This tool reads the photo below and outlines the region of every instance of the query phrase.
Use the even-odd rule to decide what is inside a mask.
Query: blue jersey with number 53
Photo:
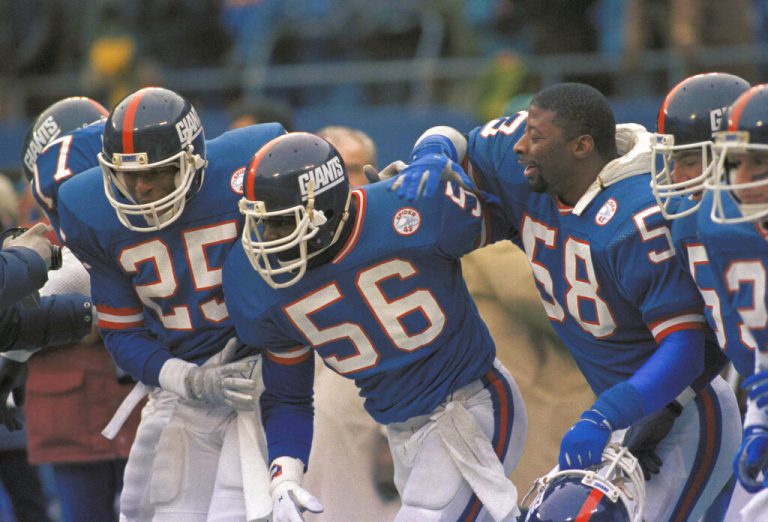
[[[520,243],[530,262],[542,303],[556,332],[569,349],[594,392],[598,394],[633,375],[657,348],[659,342],[672,331],[704,327],[703,302],[692,280],[678,265],[671,239],[669,224],[662,216],[649,188],[649,175],[638,174],[603,188],[579,216],[550,194],[532,192],[513,148],[524,132],[527,113],[494,120],[469,132],[468,155],[471,163],[470,174],[481,189],[499,197],[506,212],[506,227],[519,233]]]
[[[750,222],[728,225],[713,223],[710,218],[713,201],[712,193],[705,193],[704,199],[698,213],[699,234],[709,256],[713,269],[719,276],[717,281],[721,286],[720,295],[725,296],[731,309],[738,314],[738,335],[744,345],[753,350],[758,348],[762,351],[768,350],[768,302],[767,298],[768,272],[768,235],[760,224]],[[742,215],[729,196],[723,196],[724,211],[727,217],[736,217]]]
[[[690,273],[699,289],[706,306],[704,310],[707,321],[722,351],[731,361],[738,372],[745,376],[753,375],[754,370],[754,348],[745,344],[739,328],[740,317],[733,307],[728,294],[724,293],[720,279],[721,273],[710,260],[705,247],[700,237],[698,224],[699,212],[707,212],[700,209],[697,213],[677,219],[672,223],[672,236],[678,257],[684,269]],[[695,201],[682,198],[679,202],[680,209],[694,205]]]

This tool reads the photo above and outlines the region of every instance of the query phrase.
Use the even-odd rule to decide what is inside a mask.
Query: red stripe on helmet
[[[730,117],[728,123],[728,130],[733,131],[738,130],[740,120],[746,107],[756,94],[766,88],[764,85],[759,85],[751,88],[741,95],[734,103],[730,112]]]
[[[660,108],[657,118],[657,131],[660,135],[665,133],[664,128],[667,110],[668,106],[673,99],[677,94],[680,89],[682,89],[683,85],[687,80],[684,80],[679,83],[669,92],[665,98],[663,103]]]
[[[254,179],[259,165],[262,160],[275,141],[280,140],[282,136],[273,139],[256,152],[251,161],[245,176],[244,189],[244,193],[247,200],[255,202],[256,198],[253,188]]]
[[[597,489],[592,489],[589,495],[582,506],[574,521],[575,522],[588,522],[592,516],[596,507],[598,506],[604,496],[603,492]]]
[[[144,90],[140,90],[134,95],[130,99],[123,118],[122,138],[123,148],[123,153],[134,153],[133,133],[136,114],[139,105],[144,93]]]
[[[102,105],[96,101],[89,98],[85,98],[105,117],[109,115],[109,111]]]

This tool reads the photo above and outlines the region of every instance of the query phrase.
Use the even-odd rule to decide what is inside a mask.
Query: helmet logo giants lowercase
[[[305,200],[308,192],[308,186],[310,181],[314,181],[314,193],[319,194],[342,182],[344,178],[344,171],[339,156],[335,156],[323,164],[297,177],[302,200]]]
[[[175,124],[176,129],[179,137],[180,142],[184,148],[190,145],[202,130],[202,126],[201,121],[196,112],[193,108],[184,118]]]

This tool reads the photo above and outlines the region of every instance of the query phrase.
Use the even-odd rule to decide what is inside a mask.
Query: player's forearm
[[[45,262],[39,255],[29,248],[10,248],[0,252],[0,309],[4,309],[12,306],[25,296],[34,292],[44,285],[47,280],[47,268]]]
[[[314,357],[309,357],[303,362],[293,365],[284,365],[271,360],[267,354],[264,359],[262,373],[265,389],[261,397],[262,418],[267,440],[269,463],[280,456],[287,456],[299,459],[308,464],[313,434],[314,410],[313,399]]]
[[[147,328],[133,328],[124,330],[114,330],[102,329],[101,334],[105,345],[117,365],[137,381],[153,386],[159,386],[159,376],[162,366],[174,356],[165,347]]]
[[[604,415],[614,430],[625,428],[646,415],[657,410],[674,401],[684,393],[704,369],[704,333],[700,330],[683,330],[669,334],[664,338],[656,351],[631,378],[602,392],[592,407]]]
[[[673,332],[664,338],[656,351],[636,373],[629,379],[629,383],[635,386],[643,397],[646,414],[664,406],[678,398],[684,390],[693,384],[705,370],[705,338],[703,330],[692,330]]]

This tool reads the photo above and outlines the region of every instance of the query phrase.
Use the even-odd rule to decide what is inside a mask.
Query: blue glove
[[[600,464],[602,460],[602,453],[609,440],[612,430],[611,426],[603,414],[596,410],[591,409],[582,413],[579,419],[564,436],[561,442],[558,464],[561,470],[570,469],[583,469]]]
[[[424,197],[428,198],[434,196],[440,185],[441,181],[447,181],[454,182],[466,189],[474,192],[476,190],[472,182],[460,165],[445,155],[432,153],[421,156],[412,160],[410,164],[403,169],[389,190],[397,190],[399,198],[411,201]]]
[[[756,402],[757,407],[762,409],[768,406],[768,370],[762,370],[745,379],[742,385],[742,388],[748,391],[748,398],[751,400]]]
[[[768,485],[768,481],[765,477],[765,471],[768,467],[768,430],[762,426],[750,426],[745,429],[743,439],[735,457],[733,463],[734,472],[744,489],[753,493],[761,490]],[[758,476],[763,471],[764,476],[763,480],[758,480]]]

